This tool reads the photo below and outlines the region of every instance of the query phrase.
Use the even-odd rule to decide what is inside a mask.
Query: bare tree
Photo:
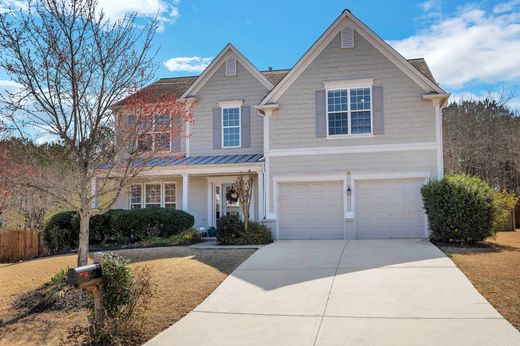
[[[38,133],[62,143],[68,158],[51,166],[39,166],[38,179],[30,179],[26,185],[48,194],[69,208],[78,211],[80,218],[78,265],[86,265],[89,246],[89,221],[92,216],[106,212],[115,202],[131,181],[144,170],[152,168],[157,151],[167,151],[158,144],[165,136],[176,141],[183,135],[183,124],[191,120],[191,110],[176,100],[175,95],[159,95],[150,88],[139,91],[152,80],[155,69],[152,41],[157,27],[157,20],[152,20],[144,27],[137,25],[135,13],[116,21],[108,20],[98,6],[97,0],[39,0],[29,1],[27,10],[0,13],[0,67],[5,69],[12,80],[21,87],[0,97],[0,104],[21,136],[31,137]],[[71,186],[61,184],[65,178],[72,181]],[[103,200],[102,206],[92,206],[98,200]],[[116,105],[117,101],[126,97],[126,101]],[[95,187],[93,181],[99,182]]]
[[[443,115],[444,153],[445,169],[447,173],[456,172],[479,176],[486,181],[497,190],[507,190],[513,193],[520,194],[520,116],[506,106],[507,97],[499,97],[497,98],[488,98],[481,101],[467,100],[450,104],[444,111]]]
[[[247,232],[248,228],[250,215],[250,208],[252,200],[252,196],[256,180],[256,175],[250,171],[246,174],[242,174],[238,175],[233,185],[238,197],[239,203],[243,213],[244,219],[244,228]]]

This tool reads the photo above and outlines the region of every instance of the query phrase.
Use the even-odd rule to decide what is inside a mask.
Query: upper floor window
[[[138,129],[138,148],[142,151],[171,151],[171,133],[170,135],[171,117],[168,115],[163,115],[161,116],[157,116],[153,122],[150,120],[140,122]]]
[[[341,136],[361,134],[371,134],[372,130],[371,87],[366,88],[359,88],[341,89],[327,90],[327,124],[329,136]]]
[[[241,140],[240,107],[222,107],[222,148],[239,148],[241,145]]]

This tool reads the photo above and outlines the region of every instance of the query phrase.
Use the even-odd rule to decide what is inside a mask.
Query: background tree
[[[243,214],[244,220],[244,230],[247,231],[248,229],[250,214],[250,208],[252,200],[252,196],[256,179],[256,174],[254,174],[250,171],[246,174],[242,174],[238,175],[233,185],[238,197],[239,203]]]
[[[144,27],[136,22],[135,13],[114,22],[105,17],[96,0],[39,0],[28,2],[28,8],[15,13],[9,12],[0,13],[0,68],[5,69],[10,78],[19,85],[19,89],[0,96],[1,109],[22,137],[35,137],[37,133],[63,144],[66,159],[51,166],[39,166],[38,178],[27,181],[27,186],[48,194],[70,209],[78,211],[80,218],[78,265],[86,265],[89,245],[89,221],[92,216],[103,213],[111,207],[128,184],[142,171],[153,167],[154,150],[161,152],[160,139],[167,135],[174,141],[182,136],[184,123],[191,120],[191,110],[175,99],[175,95],[160,95],[149,88],[136,92],[152,80],[155,70],[152,42],[157,26],[157,20],[151,20]],[[117,105],[117,112],[112,111],[117,101],[129,96],[126,101]],[[73,183],[70,187],[62,185],[63,179],[70,179]],[[103,206],[93,206],[96,200],[103,200]],[[92,180],[99,182],[94,190]]]
[[[48,213],[64,207],[60,202],[51,195],[40,190],[32,188],[29,185],[36,185],[39,181],[52,179],[60,176],[60,190],[70,191],[74,183],[70,177],[62,174],[61,170],[69,156],[65,154],[65,149],[60,143],[50,143],[36,144],[30,141],[18,139],[13,137],[3,142],[11,148],[9,153],[12,157],[9,162],[18,161],[18,166],[13,174],[17,177],[9,177],[8,183],[13,192],[6,197],[6,226],[10,228],[21,229],[39,232],[43,229],[45,217]],[[30,169],[30,174],[19,172],[21,168]],[[70,200],[74,200],[74,195],[70,195]],[[23,167],[19,166],[23,159]]]
[[[505,190],[520,196],[520,116],[505,105],[506,98],[500,96],[498,99],[488,98],[480,101],[468,100],[450,104],[443,113],[444,155],[445,169],[446,173],[461,173],[478,176],[486,181],[497,190]]]

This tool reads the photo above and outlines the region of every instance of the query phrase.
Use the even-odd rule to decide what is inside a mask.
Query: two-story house
[[[428,231],[420,191],[426,179],[443,175],[441,109],[449,95],[437,85],[424,59],[407,60],[346,9],[330,26],[291,69],[260,71],[232,45],[228,44],[199,76],[160,79],[152,85],[176,95],[181,101],[193,103],[194,124],[186,126],[187,138],[176,148],[186,154],[186,158],[165,161],[142,175],[125,195],[118,200],[114,208],[176,207],[195,215],[195,226],[213,227],[220,217],[229,213],[240,213],[240,208],[226,197],[237,174],[251,170],[258,176],[251,213],[253,219],[263,221],[271,227],[274,239],[363,239],[386,238],[426,238]]]

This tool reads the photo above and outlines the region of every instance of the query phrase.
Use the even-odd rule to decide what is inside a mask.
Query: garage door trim
[[[346,171],[344,175],[320,175],[304,176],[306,175],[298,176],[277,176],[273,177],[273,209],[276,214],[276,235],[275,239],[278,240],[279,238],[279,207],[278,203],[279,197],[279,183],[304,183],[334,181],[338,181],[342,182],[344,218],[346,217],[347,213],[347,202],[346,193],[348,184],[347,183],[347,175]],[[346,236],[344,228],[344,240]]]
[[[356,221],[356,201],[355,203],[356,195],[356,182],[360,181],[369,180],[390,180],[388,181],[403,179],[424,179],[424,183],[427,183],[431,176],[431,172],[408,172],[404,173],[387,173],[373,174],[369,173],[365,174],[351,174],[351,188],[352,192],[351,201],[351,205],[352,212],[354,216],[354,224]],[[425,222],[424,235],[425,239],[429,239],[429,234],[428,223],[425,214]],[[356,224],[354,226],[354,237],[357,238],[357,229]]]

